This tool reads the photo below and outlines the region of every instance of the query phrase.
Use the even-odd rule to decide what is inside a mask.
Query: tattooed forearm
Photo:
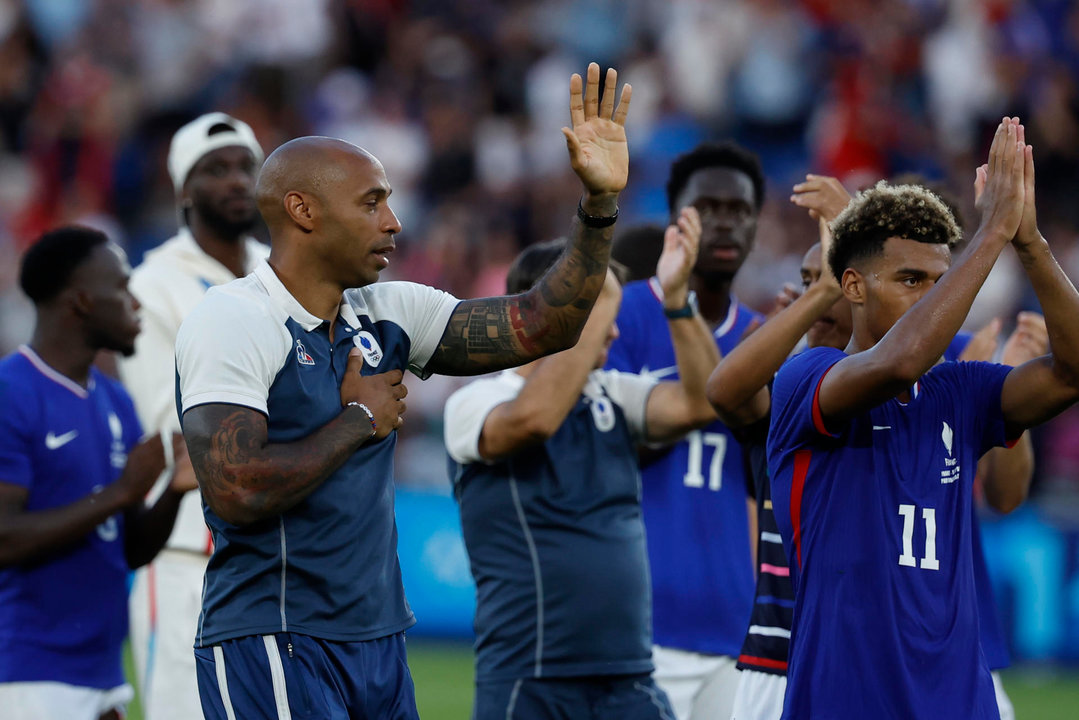
[[[310,494],[368,438],[371,429],[348,410],[304,439],[288,443],[268,443],[266,417],[254,410],[234,405],[210,404],[193,408],[184,414],[184,434],[202,494],[210,508],[225,521],[241,525],[276,516],[292,508]]]
[[[470,375],[521,365],[548,354],[572,347],[575,343],[604,282],[614,227],[599,229],[587,228],[575,220],[573,239],[558,261],[529,292],[519,295],[469,300],[458,303],[427,369],[435,373],[453,375]]]

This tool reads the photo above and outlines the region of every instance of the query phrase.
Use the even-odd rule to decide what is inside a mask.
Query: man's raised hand
[[[831,222],[849,204],[851,197],[839,180],[833,177],[807,174],[805,181],[794,186],[790,201],[800,207],[807,209],[813,219]]]
[[[699,214],[695,207],[690,206],[682,209],[675,223],[667,227],[664,237],[664,245],[662,253],[657,264],[657,276],[664,293],[664,304],[671,309],[679,309],[687,303],[689,278],[697,258],[702,227]]]
[[[598,64],[592,62],[587,68],[587,81],[582,81],[581,75],[573,74],[570,81],[570,105],[572,128],[563,127],[562,131],[566,138],[572,167],[590,195],[618,194],[625,186],[628,178],[628,147],[624,126],[632,91],[631,85],[625,84],[616,108],[617,72],[612,68],[608,69],[601,101],[600,96],[600,70]]]
[[[1000,239],[1009,242],[1015,238],[1025,209],[1025,174],[1027,146],[1019,141],[1019,124],[1017,118],[1004,118],[997,129],[990,150],[988,163],[977,170],[975,183],[976,205],[982,216],[979,232],[994,233]]]

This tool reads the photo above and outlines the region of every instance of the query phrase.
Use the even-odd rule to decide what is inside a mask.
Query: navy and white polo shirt
[[[337,641],[360,641],[391,635],[415,623],[404,594],[398,558],[393,489],[393,457],[397,434],[364,445],[307,498],[282,515],[241,527],[225,522],[204,505],[204,513],[216,546],[207,569],[196,645],[202,647],[240,636],[289,631]],[[303,439],[341,413],[339,389],[351,348],[362,349],[364,376],[406,367],[422,378],[458,300],[447,293],[414,283],[392,282],[374,284],[345,292],[331,342],[328,323],[306,311],[283,285],[266,261],[246,277],[211,289],[182,325],[177,338],[177,392],[181,414],[199,405],[218,403],[247,406],[267,415],[269,442],[285,443]]]
[[[577,401],[555,434],[546,441],[498,462],[485,462],[477,447],[487,415],[498,405],[516,398],[526,380],[512,370],[491,378],[478,380],[456,392],[446,403],[445,437],[466,546],[477,587],[476,632],[476,680],[484,681],[531,678],[621,675],[651,672],[651,611],[649,569],[640,499],[641,486],[636,457],[636,441],[644,437],[646,400],[657,383],[653,379],[615,371],[593,371]]]

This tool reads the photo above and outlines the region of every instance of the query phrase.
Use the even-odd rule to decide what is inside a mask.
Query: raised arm
[[[1025,363],[1011,371],[1005,381],[1002,393],[1002,410],[1012,435],[1048,420],[1079,400],[1079,322],[1079,293],[1060,267],[1037,226],[1035,199],[1034,167],[1031,148],[1027,147],[1025,154],[1025,201],[1022,221],[1012,243],[1037,296],[1044,315],[1050,353]]]
[[[831,236],[827,224],[849,203],[849,196],[835,178],[807,175],[807,182],[795,186],[792,202],[806,208],[819,223],[821,266],[820,275],[814,280],[803,267],[803,283],[808,285],[802,295],[740,343],[722,359],[708,380],[707,395],[723,422],[731,428],[745,427],[766,417],[771,409],[768,384],[803,336],[842,296],[842,291],[827,261],[831,246]]]
[[[646,407],[647,440],[657,442],[669,442],[716,419],[716,415],[705,395],[705,388],[709,375],[719,361],[719,354],[715,339],[705,322],[688,302],[689,279],[698,254],[701,231],[700,218],[695,208],[690,207],[682,210],[675,224],[668,227],[664,239],[664,248],[657,266],[657,275],[664,294],[663,302],[679,374],[679,380],[662,382],[650,393]]]
[[[484,421],[478,444],[479,455],[486,460],[498,460],[545,441],[555,434],[578,400],[589,375],[595,367],[606,343],[612,337],[611,330],[617,314],[622,290],[613,274],[608,271],[604,286],[576,345],[572,348],[541,359],[533,365],[520,392],[516,397],[493,408]]]
[[[616,108],[617,73],[613,68],[608,70],[601,102],[599,88],[599,67],[594,63],[589,65],[586,85],[577,73],[571,77],[570,88],[572,128],[563,128],[569,150],[571,166],[584,185],[584,194],[566,251],[539,283],[524,294],[462,301],[454,311],[427,369],[437,374],[472,375],[523,364],[574,345],[604,282],[617,210],[618,195],[625,186],[628,175],[628,149],[624,127],[632,90],[626,84]]]
[[[252,408],[229,404],[206,404],[189,409],[183,416],[184,436],[204,500],[220,518],[235,525],[245,525],[278,515],[294,507],[318,487],[360,447],[368,441],[380,440],[401,425],[405,407],[403,399],[407,393],[400,369],[368,377],[360,374],[363,358],[358,349],[352,349],[341,389],[342,411],[338,416],[311,434],[292,443],[269,443],[266,416]]]
[[[922,284],[932,284],[931,288],[912,305],[874,346],[841,359],[824,377],[819,388],[819,407],[826,427],[904,393],[938,361],[961,326],[974,299],[1003,248],[1015,236],[1023,210],[1024,146],[1018,141],[1018,122],[1006,118],[998,127],[991,149],[987,178],[981,200],[982,222],[966,251],[937,282],[923,274],[899,273],[901,278],[884,278],[881,282],[901,282],[915,288]],[[857,295],[859,279],[848,268],[840,280],[846,296]]]
[[[1009,448],[1000,447],[990,450],[979,460],[978,473],[982,480],[986,501],[994,509],[1002,513],[1009,513],[1018,507],[1027,497],[1034,470],[1034,456],[1029,432],[1024,432],[1016,444]],[[1037,313],[1023,312],[1018,315],[1016,328],[1005,344],[1001,362],[1014,367],[1025,363],[1048,352],[1048,335],[1044,318]]]

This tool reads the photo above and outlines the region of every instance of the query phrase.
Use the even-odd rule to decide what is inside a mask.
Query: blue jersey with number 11
[[[991,447],[1006,443],[1000,393],[1009,368],[988,363],[946,362],[933,368],[913,387],[906,403],[893,399],[828,428],[823,421],[817,394],[824,376],[847,355],[833,348],[816,348],[790,359],[779,371],[774,384],[768,455],[775,515],[789,559],[796,598],[791,639],[788,681],[783,718],[893,717],[908,720],[947,718],[998,718],[992,680],[981,647],[972,554],[972,485],[978,459]]]
[[[718,421],[692,434],[641,465],[643,511],[652,576],[655,644],[703,653],[738,657],[752,606],[755,586],[748,525],[746,480],[741,448],[727,427]],[[617,322],[620,333],[609,354],[608,368],[669,380],[678,378],[676,361],[657,279],[627,284]],[[716,342],[723,354],[732,350],[757,315],[732,297],[728,316],[715,331]]]

